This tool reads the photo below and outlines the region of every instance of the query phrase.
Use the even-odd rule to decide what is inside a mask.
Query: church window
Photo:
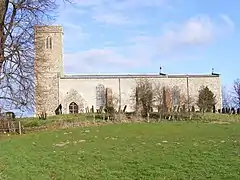
[[[105,86],[102,84],[100,84],[96,86],[96,109],[98,110],[104,107],[106,102],[106,93]]]
[[[46,44],[46,48],[48,49],[52,49],[52,38],[51,37],[47,37]]]
[[[69,112],[70,114],[74,114],[78,113],[78,106],[75,102],[71,102],[69,106]]]
[[[178,106],[180,103],[180,92],[178,88],[179,87],[174,86],[176,87],[173,87],[172,94],[172,100],[173,106]]]

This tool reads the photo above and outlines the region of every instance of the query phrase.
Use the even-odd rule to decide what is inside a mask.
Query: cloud
[[[185,23],[181,26],[180,26],[179,30],[174,32],[173,35],[174,38],[179,39],[178,41],[180,41],[177,43],[184,44],[194,45],[197,44],[204,44],[210,42],[214,36],[214,24],[209,17],[194,17],[196,18],[192,18]]]
[[[90,34],[84,30],[83,25],[84,27],[84,23],[83,21],[79,21],[79,17],[80,17],[85,14],[85,11],[81,9],[75,8],[77,7],[73,4],[65,3],[67,4],[62,3],[64,4],[60,4],[59,11],[60,12],[56,21],[55,24],[63,26],[64,34],[64,41],[68,43],[65,43],[65,47],[69,52],[72,47],[70,46],[73,44],[75,45],[80,43],[78,42],[82,42],[82,43],[90,37]]]
[[[68,42],[64,44],[64,46],[66,51],[75,51],[73,50],[79,47],[83,47],[82,46],[86,40],[87,41],[90,37],[91,35],[88,33],[84,32],[84,31],[81,25],[76,25],[70,22],[66,22],[62,24],[64,33],[64,42]],[[74,49],[73,46],[73,45],[75,45]]]
[[[127,18],[129,17],[122,15],[124,14],[118,13],[112,13],[114,12],[110,13],[109,12],[107,13],[101,13],[97,12],[99,13],[95,13],[92,18],[97,21],[105,24],[120,25],[127,24],[131,24],[131,21]]]
[[[208,16],[204,15],[199,15],[190,18],[184,22],[180,23],[168,23],[163,26],[163,32],[161,36],[155,37],[149,37],[141,40],[146,44],[150,44],[155,41],[156,42],[151,44],[158,47],[158,53],[170,52],[171,53],[177,50],[180,50],[188,48],[197,47],[205,47],[229,34],[230,33],[226,33],[228,29],[233,27],[233,21],[229,17],[225,20],[219,22]]]
[[[115,9],[121,9],[121,10],[125,9],[141,7],[147,7],[152,6],[156,7],[156,6],[160,7],[169,5],[169,2],[173,1],[171,0],[147,0],[149,1],[143,0],[110,0],[112,1],[106,0],[73,0],[74,3],[79,6],[84,7],[93,8],[106,6],[104,7],[111,7]]]
[[[137,50],[138,49],[148,49],[149,54],[153,56],[158,55],[162,55],[165,53],[171,53],[188,48],[210,45],[209,44],[214,41],[219,34],[218,29],[221,25],[216,23],[211,19],[207,16],[197,16],[190,18],[184,22],[180,23],[167,23],[163,25],[161,30],[161,34],[157,36],[150,36],[144,35],[135,37],[130,41],[135,43],[133,49]]]
[[[146,68],[161,61],[165,61],[167,59],[176,58],[178,54],[180,55],[185,51],[184,57],[186,57],[189,52],[187,52],[199,47],[205,48],[215,42],[220,38],[226,36],[225,30],[230,28],[232,29],[234,24],[230,17],[226,16],[220,16],[220,21],[205,15],[199,15],[190,18],[185,21],[176,23],[172,22],[163,24],[159,30],[159,34],[153,36],[149,35],[136,36],[130,39],[126,39],[125,44],[117,47],[93,48],[86,51],[81,51],[74,53],[65,55],[66,68],[67,72],[78,73],[76,72],[93,73],[98,71],[103,72],[125,72],[130,71],[136,68]]]
[[[164,32],[163,36],[161,38],[161,46],[164,47],[170,51],[171,51],[177,48],[183,47],[196,46],[210,44],[208,43],[212,42],[215,37],[217,30],[218,25],[213,22],[208,16],[195,16],[197,17],[193,17],[182,23],[176,23],[172,24],[172,27],[167,28]]]
[[[122,1],[116,0],[87,0],[89,1],[83,0],[74,0],[73,2],[74,2],[76,6],[80,10],[84,9],[87,14],[91,16],[93,20],[100,23],[114,25],[127,25],[140,24],[144,23],[142,18],[141,21],[137,20],[137,19],[134,15],[135,10],[150,8],[154,7],[165,8],[165,9],[170,7],[170,3],[168,3],[174,0],[120,0]]]
[[[135,61],[135,59],[131,59],[131,57],[127,57],[123,54],[119,53],[117,49],[111,48],[106,48],[104,49],[91,49],[87,51],[85,51],[74,53],[69,53],[65,54],[66,63],[65,64],[65,70],[70,73],[77,73],[82,72],[86,73],[91,72],[98,72],[96,71],[105,72],[110,72],[119,71],[122,69],[130,69],[138,66],[140,64],[141,66],[143,62]]]

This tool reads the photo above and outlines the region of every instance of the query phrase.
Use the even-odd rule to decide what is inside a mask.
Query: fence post
[[[9,133],[10,131],[10,126],[9,119],[7,123],[7,129]]]
[[[149,123],[150,122],[149,119],[149,111],[147,114],[147,122]]]
[[[22,134],[21,125],[21,121],[19,121],[18,123],[19,131],[20,136]]]

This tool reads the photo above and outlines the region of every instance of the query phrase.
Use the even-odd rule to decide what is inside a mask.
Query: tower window
[[[51,37],[47,37],[46,44],[46,48],[48,49],[52,49],[52,38]]]

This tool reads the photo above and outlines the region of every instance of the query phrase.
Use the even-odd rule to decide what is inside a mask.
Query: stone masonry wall
[[[46,112],[48,116],[49,115],[55,115],[55,110],[59,104],[59,76],[63,74],[62,51],[62,27],[56,26],[36,26],[35,29],[35,114],[38,114],[42,112]],[[50,37],[52,42],[51,48],[47,48],[46,42]]]

